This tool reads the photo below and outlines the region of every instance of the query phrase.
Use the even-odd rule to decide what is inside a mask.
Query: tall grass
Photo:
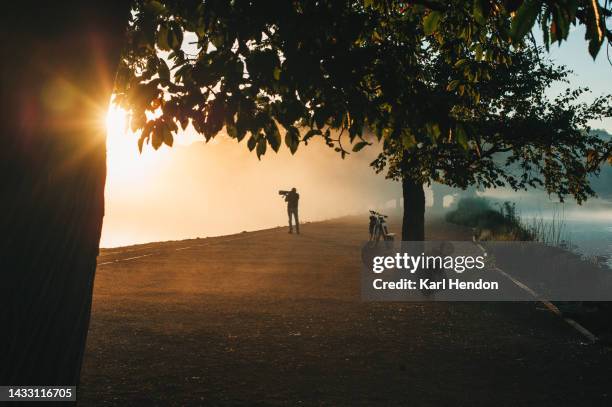
[[[564,209],[559,210],[558,206],[555,206],[552,211],[552,217],[549,219],[545,219],[541,214],[533,217],[525,221],[520,221],[524,226],[532,235],[534,240],[543,243],[547,245],[563,247],[569,247],[569,241]]]
[[[476,236],[479,240],[518,241],[537,241],[548,245],[565,247],[569,245],[566,238],[566,227],[564,213],[557,208],[554,209],[552,219],[544,219],[543,215],[524,220],[516,208],[516,204],[508,201],[500,202],[493,202],[484,198],[479,197],[475,198],[465,198],[459,201],[455,210],[448,213],[446,218],[449,222],[472,227]]]

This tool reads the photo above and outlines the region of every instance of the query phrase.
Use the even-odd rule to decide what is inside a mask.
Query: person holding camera
[[[287,209],[289,220],[289,234],[293,233],[292,218],[295,222],[296,233],[299,234],[299,228],[298,207],[299,195],[295,187],[288,191],[279,191],[279,194],[284,196],[285,200],[287,203]]]

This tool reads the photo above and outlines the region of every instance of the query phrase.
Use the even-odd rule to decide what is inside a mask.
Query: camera
[[[278,191],[279,195],[286,196],[292,191],[280,190]]]

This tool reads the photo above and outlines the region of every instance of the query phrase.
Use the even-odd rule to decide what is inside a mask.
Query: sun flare
[[[106,114],[105,121],[107,133],[106,145],[107,149],[107,187],[127,188],[134,188],[135,183],[148,183],[153,180],[151,174],[153,168],[160,168],[170,160],[170,149],[164,148],[154,151],[146,144],[141,154],[138,150],[137,142],[138,134],[131,131],[129,127],[129,116],[127,112],[118,106],[111,104]]]
[[[115,175],[126,181],[133,179],[135,175],[139,173],[143,163],[143,158],[147,154],[139,154],[137,147],[137,136],[128,128],[128,115],[126,111],[112,104],[108,110],[106,116],[106,120],[107,138],[106,142],[107,148],[107,165],[109,178],[109,183]]]
[[[107,111],[105,120],[107,133],[109,137],[114,136],[118,136],[127,134],[127,114],[124,110],[117,106],[111,105]]]

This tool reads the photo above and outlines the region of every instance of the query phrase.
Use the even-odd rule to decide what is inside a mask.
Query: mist
[[[163,146],[156,152],[149,145],[139,154],[135,135],[125,131],[125,116],[118,114],[109,128],[108,143],[108,172],[105,195],[106,212],[100,247],[115,247],[141,243],[223,235],[287,225],[286,205],[278,190],[296,187],[300,195],[300,219],[301,223],[323,220],[351,214],[364,214],[364,229],[367,225],[366,210],[374,209],[392,212],[402,195],[400,183],[385,178],[384,174],[376,174],[370,165],[381,150],[377,143],[343,159],[320,139],[315,138],[306,146],[302,145],[293,156],[283,144],[278,154],[270,150],[260,159],[247,149],[246,142],[238,143],[223,133],[207,143],[191,129],[177,135],[174,147]],[[507,188],[480,190],[477,194],[498,201],[513,201],[523,216],[549,218],[560,210],[565,220],[587,220],[612,226],[611,190],[612,168],[604,167],[601,174],[591,180],[600,198],[592,198],[582,205],[576,205],[570,197],[563,206],[543,191],[513,191]],[[454,188],[444,198],[444,206],[448,209],[460,198],[462,191]],[[431,207],[433,199],[431,188],[426,187],[426,206]]]
[[[148,145],[139,155],[134,137],[109,135],[108,160],[108,175],[106,189],[106,208],[101,247],[113,247],[148,242],[222,235],[287,225],[286,205],[278,190],[296,187],[300,195],[300,222],[323,220],[349,214],[366,213],[368,208],[380,208],[401,197],[401,183],[386,179],[383,174],[376,174],[369,164],[377,155],[380,147],[376,144],[343,158],[321,140],[313,140],[306,146],[302,145],[293,156],[284,145],[278,153],[269,150],[259,161],[254,152],[248,152],[245,140],[241,144],[223,134],[210,142],[188,140],[170,148],[163,146],[156,152]],[[364,222],[367,228],[367,217]]]

